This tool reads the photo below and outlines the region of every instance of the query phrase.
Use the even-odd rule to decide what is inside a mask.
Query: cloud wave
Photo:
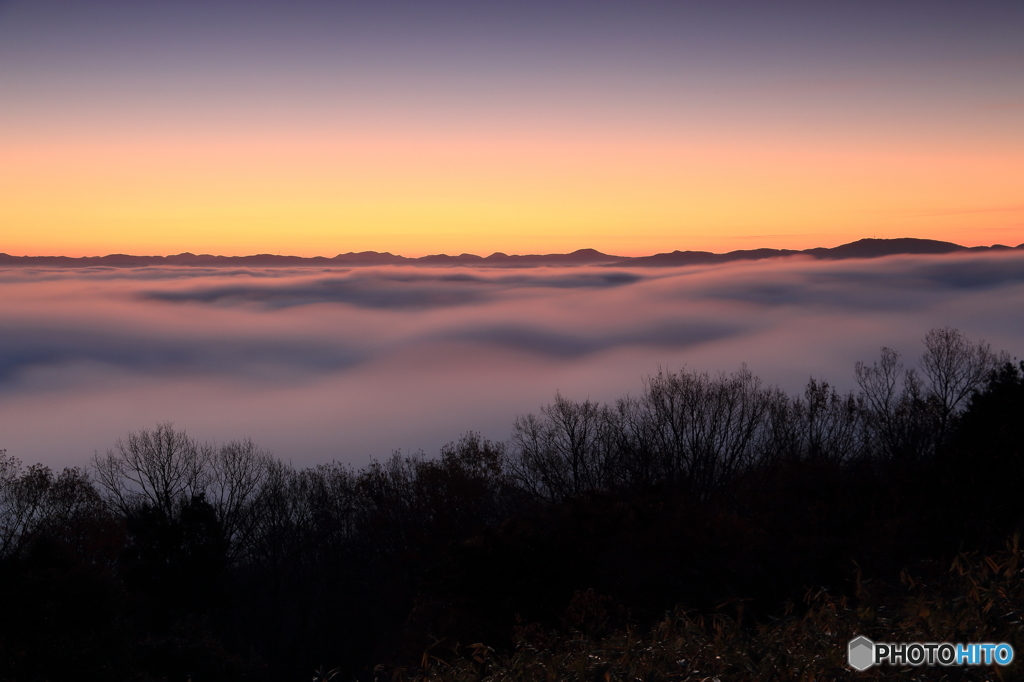
[[[0,324],[0,384],[12,381],[27,370],[49,367],[58,368],[81,363],[95,363],[138,374],[163,376],[201,375],[268,376],[283,371],[305,374],[340,371],[364,361],[369,355],[366,351],[345,345],[314,340],[279,338],[248,338],[226,335],[182,335],[176,337],[120,330],[95,329],[72,323],[64,324],[5,321]]]
[[[442,340],[492,345],[549,357],[567,359],[584,357],[598,352],[635,346],[681,348],[728,338],[741,333],[742,329],[739,325],[701,322],[667,322],[624,331],[612,330],[602,333],[577,333],[542,328],[525,324],[507,324],[451,331],[438,337]]]
[[[424,309],[474,304],[490,300],[503,291],[530,288],[576,289],[599,289],[624,286],[641,281],[641,276],[630,272],[597,272],[489,277],[462,272],[428,275],[410,271],[411,267],[380,273],[352,275],[348,277],[321,277],[280,284],[239,284],[199,287],[186,290],[151,290],[141,295],[145,298],[156,301],[234,305],[250,303],[261,304],[269,308],[281,308],[322,303],[338,303],[373,309]]]
[[[1014,251],[831,261],[803,257],[680,268],[543,267],[504,271],[470,268],[395,266],[359,270],[275,268],[196,271],[188,268],[0,270],[0,446],[27,461],[79,464],[94,449],[103,449],[127,431],[170,419],[207,437],[226,440],[248,434],[280,454],[306,463],[386,454],[394,447],[433,449],[470,428],[503,439],[515,415],[534,410],[558,389],[568,396],[610,400],[639,388],[641,377],[662,367],[729,371],[743,361],[768,382],[799,392],[810,375],[829,380],[844,390],[853,388],[853,362],[874,360],[882,344],[899,349],[910,366],[921,351],[920,340],[931,327],[950,326],[1024,357],[1024,253]]]

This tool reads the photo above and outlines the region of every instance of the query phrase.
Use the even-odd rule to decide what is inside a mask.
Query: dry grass
[[[534,627],[519,628],[515,650],[503,655],[483,644],[451,648],[447,661],[434,646],[415,667],[378,668],[378,682],[690,682],[777,680],[815,681],[872,678],[903,680],[1024,680],[1020,662],[1005,668],[879,667],[858,674],[846,667],[846,644],[860,633],[876,641],[1010,642],[1017,652],[1024,652],[1021,614],[1024,609],[1024,558],[1015,536],[1003,551],[990,555],[960,554],[949,565],[923,564],[903,573],[897,586],[858,578],[854,596],[841,598],[823,590],[809,590],[802,604],[791,604],[785,617],[758,624],[744,623],[741,601],[727,606],[709,617],[678,609],[645,632],[632,628],[594,639],[577,630],[559,634]]]

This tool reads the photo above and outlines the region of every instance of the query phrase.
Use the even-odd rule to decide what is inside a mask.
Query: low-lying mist
[[[853,362],[876,359],[881,345],[897,348],[913,364],[922,350],[921,337],[932,327],[952,327],[1015,355],[1024,344],[1024,253],[1008,253],[902,256],[868,260],[816,261],[801,257],[686,268],[541,267],[516,269],[404,266],[340,269],[298,268],[255,269],[170,267],[0,270],[0,447],[23,460],[59,466],[83,464],[128,431],[170,420],[198,438],[222,441],[248,435],[278,456],[303,466],[334,459],[360,464],[396,449],[434,451],[470,429],[496,441],[508,438],[514,418],[550,401],[556,390],[568,398],[605,401],[640,390],[642,378],[661,368],[732,372],[744,361],[756,375],[795,393],[812,377],[825,379],[841,390],[854,387]]]

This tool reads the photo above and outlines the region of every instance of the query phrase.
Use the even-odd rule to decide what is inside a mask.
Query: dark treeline
[[[676,605],[706,613],[737,603],[756,621],[790,611],[811,586],[850,591],[861,572],[884,582],[915,562],[1000,546],[1023,521],[1024,363],[1016,364],[948,328],[929,331],[918,367],[907,368],[890,348],[875,363],[855,365],[859,391],[844,394],[813,378],[799,397],[764,384],[744,368],[729,375],[662,371],[646,380],[641,393],[606,405],[557,397],[539,413],[518,417],[508,442],[492,442],[470,432],[432,458],[399,453],[359,469],[334,463],[299,470],[244,439],[217,446],[198,442],[170,424],[129,434],[84,469],[52,470],[0,455],[0,680],[95,679],[299,679],[321,665],[338,666],[345,679],[373,679],[375,664],[397,665],[480,641],[501,649],[529,627],[578,629],[591,636],[652,622]]]

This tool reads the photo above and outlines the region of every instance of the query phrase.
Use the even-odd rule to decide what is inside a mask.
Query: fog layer
[[[504,440],[516,415],[535,410],[558,390],[568,397],[610,400],[640,388],[642,378],[660,367],[731,371],[744,361],[760,377],[795,392],[812,376],[851,389],[853,362],[875,358],[881,345],[895,347],[912,365],[921,351],[920,339],[933,326],[951,326],[1017,356],[1024,347],[1024,254],[1013,252],[822,262],[800,257],[702,267],[660,269],[583,267],[504,270],[410,266],[340,269],[229,269],[176,267],[0,270],[0,448],[24,460],[58,466],[82,464],[126,432],[167,420],[203,439],[220,440],[249,436],[300,466],[335,459],[361,463],[396,449],[432,451],[470,429]]]

